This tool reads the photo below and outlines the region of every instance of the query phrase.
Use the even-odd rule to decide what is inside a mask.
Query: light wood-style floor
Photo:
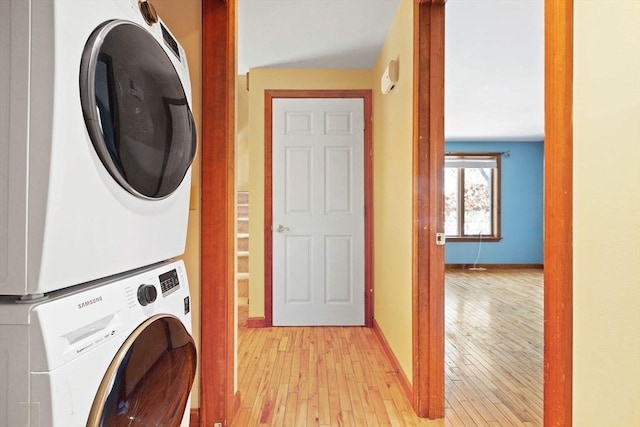
[[[473,271],[451,271],[446,273],[445,308],[445,382],[446,397],[445,416],[447,426],[543,426],[543,270],[517,270]]]
[[[365,328],[341,327],[239,329],[239,364],[238,381],[242,404],[232,427],[259,426],[470,426],[542,426],[542,272],[537,270],[457,271],[446,272],[446,349],[445,353],[446,407],[444,420],[431,421],[417,418],[402,391],[393,367],[387,359],[373,331]]]

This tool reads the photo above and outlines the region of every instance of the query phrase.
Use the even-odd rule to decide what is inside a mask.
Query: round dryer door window
[[[196,350],[193,339],[178,318],[170,315],[158,315],[149,319],[141,325],[127,338],[110,365],[100,385],[90,412],[87,427],[150,426],[180,427],[184,415],[195,373],[197,361]]]
[[[94,31],[86,44],[81,63],[80,86],[82,109],[90,138],[101,161],[116,181],[129,192],[144,199],[161,199],[167,197],[179,187],[194,158],[196,149],[196,134],[194,121],[180,77],[162,46],[147,30],[132,22],[118,20],[105,23]]]

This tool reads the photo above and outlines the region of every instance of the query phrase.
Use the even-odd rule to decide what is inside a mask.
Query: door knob
[[[276,231],[280,233],[285,232],[290,230],[289,227],[286,227],[280,224],[279,226],[278,224]]]

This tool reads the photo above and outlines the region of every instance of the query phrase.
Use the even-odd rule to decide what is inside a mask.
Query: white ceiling
[[[450,140],[542,140],[544,133],[544,21],[542,0],[449,0],[446,5],[445,26],[445,139]]]
[[[542,140],[544,127],[543,90],[543,0],[448,0],[446,7],[445,70],[445,136],[447,140]],[[253,67],[287,68],[373,68],[400,0],[238,0],[238,73],[243,74]]]
[[[244,74],[252,67],[293,68],[372,68],[394,17],[400,0],[238,0],[238,74]]]

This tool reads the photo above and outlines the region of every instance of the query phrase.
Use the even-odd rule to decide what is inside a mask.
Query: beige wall
[[[246,75],[238,75],[236,82],[236,178],[236,191],[248,191],[249,187],[249,134],[249,93],[247,89],[247,79]]]
[[[201,23],[202,19],[201,0],[154,0],[154,5],[161,18],[167,25],[183,47],[187,54],[192,86],[192,108],[199,137],[201,133],[201,103],[202,85],[201,40],[202,30]],[[200,202],[200,157],[198,153],[192,169],[192,197],[189,218],[189,226],[185,253],[183,257],[187,269],[192,301],[192,312],[193,334],[200,352]],[[191,407],[199,407],[199,372],[198,370],[192,391]],[[200,136],[197,141],[200,145]]]
[[[374,316],[408,379],[412,381],[412,202],[413,92],[413,6],[410,0],[402,1],[373,71],[372,82],[374,89],[373,105],[374,121],[373,125],[374,155],[374,272],[375,300]],[[380,78],[390,59],[399,61],[399,81],[390,93],[383,95],[380,90]]]
[[[574,309],[574,426],[602,426],[640,426],[640,2],[636,0],[592,1],[577,0],[574,5]]]
[[[250,254],[249,265],[250,276],[249,281],[249,317],[264,317],[264,173],[264,91],[268,89],[369,89],[371,80],[371,70],[296,69],[251,69],[250,73],[249,110],[249,175],[250,211],[249,232],[250,236],[249,249]]]

